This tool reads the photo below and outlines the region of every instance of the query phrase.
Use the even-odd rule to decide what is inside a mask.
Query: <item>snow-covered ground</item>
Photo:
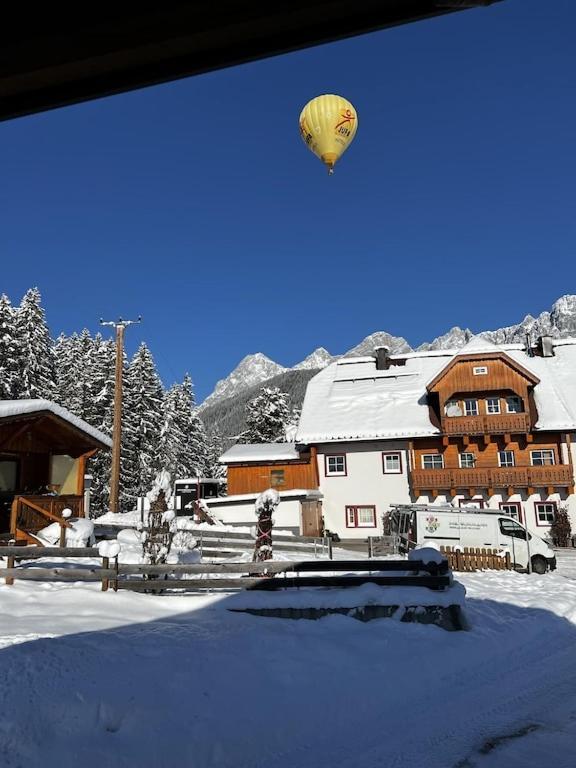
[[[251,768],[499,768],[574,767],[576,758],[576,558],[560,558],[560,572],[540,577],[504,572],[458,575],[466,588],[469,631],[450,633],[436,627],[380,619],[365,623],[338,614],[315,621],[271,619],[229,612],[238,596],[156,596],[118,592],[100,593],[98,585],[43,585],[19,582],[13,587],[0,586],[0,767],[97,768],[185,766]]]

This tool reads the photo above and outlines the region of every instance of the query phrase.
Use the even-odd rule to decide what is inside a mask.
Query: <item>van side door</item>
[[[523,568],[528,566],[528,550],[526,537],[527,533],[525,529],[518,523],[510,518],[505,517],[501,517],[497,519],[499,528],[498,535],[499,543],[502,548],[509,552],[513,563]]]

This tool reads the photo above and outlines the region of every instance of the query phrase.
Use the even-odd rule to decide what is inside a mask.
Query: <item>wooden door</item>
[[[301,504],[301,530],[303,536],[316,537],[323,536],[324,524],[322,513],[322,505],[321,501],[303,501]]]

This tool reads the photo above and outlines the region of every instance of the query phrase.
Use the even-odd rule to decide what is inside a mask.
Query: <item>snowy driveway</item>
[[[331,616],[315,622],[261,618],[227,612],[228,598],[99,593],[97,587],[20,585],[0,588],[0,698],[0,765],[4,768],[97,768],[186,766],[236,768],[416,768],[573,767],[576,763],[576,582],[557,574],[538,577],[501,572],[461,576],[468,590],[469,632],[449,633],[433,626],[403,624],[387,619],[363,623],[344,616]]]

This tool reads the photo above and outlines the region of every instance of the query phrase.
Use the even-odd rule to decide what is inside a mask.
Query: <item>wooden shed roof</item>
[[[0,452],[9,453],[19,453],[24,452],[37,453],[66,454],[75,457],[103,448],[109,448],[112,442],[106,435],[51,401],[39,400],[0,401]]]

